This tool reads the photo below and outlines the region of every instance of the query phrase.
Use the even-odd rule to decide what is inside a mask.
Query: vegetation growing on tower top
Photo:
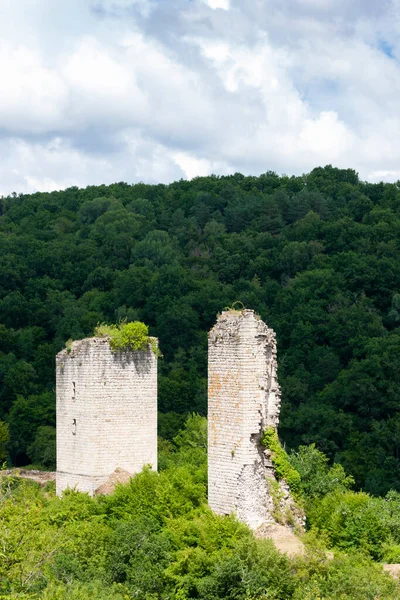
[[[148,337],[148,326],[139,321],[130,322],[122,321],[120,323],[111,325],[103,324],[99,324],[95,329],[95,336],[100,337],[108,337],[111,350],[117,352],[132,350],[135,351],[148,349],[149,345],[157,356],[159,353],[155,338]]]
[[[244,304],[240,301],[234,301],[231,306],[226,306],[224,309],[224,311],[235,312],[242,312],[246,310],[246,308]]]

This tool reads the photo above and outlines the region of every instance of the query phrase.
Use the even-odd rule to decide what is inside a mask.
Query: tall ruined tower
[[[56,365],[57,393],[57,468],[56,485],[58,494],[68,487],[92,494],[118,467],[132,474],[139,472],[144,465],[150,464],[153,469],[157,469],[157,357],[151,349],[136,351],[112,352],[107,338],[91,338],[71,343],[72,347],[57,354]]]
[[[271,520],[273,505],[267,482],[268,477],[274,478],[272,464],[260,443],[262,434],[267,426],[277,428],[280,406],[280,390],[277,380],[276,345],[275,333],[251,310],[227,310],[222,313],[209,335],[208,383],[208,497],[210,506],[217,514],[229,514],[233,511],[238,518],[254,529]]]

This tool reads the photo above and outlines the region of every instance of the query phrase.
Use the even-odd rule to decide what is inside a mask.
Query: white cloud
[[[206,3],[213,9],[218,9],[229,10],[230,6],[230,0],[206,0]]]
[[[167,147],[147,142],[138,131],[131,130],[119,135],[116,144],[118,151],[110,155],[89,153],[76,149],[69,143],[59,138],[55,138],[46,143],[28,143],[20,139],[16,139],[0,142],[0,153],[3,159],[0,163],[0,195],[4,195],[12,191],[21,192],[46,191],[57,190],[76,185],[83,187],[90,184],[96,185],[112,183],[116,181],[141,181],[146,180],[152,183],[169,183],[172,174],[173,179],[180,179],[185,175],[184,171],[178,166]]]
[[[11,46],[4,42],[0,46],[0,127],[6,130],[10,128],[12,132],[31,133],[39,133],[58,126],[63,112],[68,101],[68,90],[63,80],[55,70],[47,67],[36,49],[30,49],[21,45],[17,46]]]
[[[329,157],[329,162],[337,162],[342,154],[348,155],[353,143],[353,137],[343,122],[340,122],[337,114],[332,111],[327,112],[322,112],[316,120],[306,120],[303,124],[299,137],[300,146],[299,151],[313,153],[317,162],[319,156]]]
[[[203,0],[159,2],[155,0],[71,0],[55,11],[53,0],[0,1],[0,193],[116,181],[170,181],[176,178],[239,171],[255,174],[269,169],[289,173],[300,173],[328,163],[358,169],[362,178],[398,180],[400,159],[398,99],[400,95],[400,57],[400,0],[382,0],[377,11],[376,0],[299,0],[291,1]]]
[[[367,179],[372,182],[389,181],[400,181],[400,170],[396,170],[388,171],[383,170],[381,171],[373,171],[369,173]]]
[[[297,0],[298,5],[314,8],[326,10],[332,7],[334,0]]]
[[[188,154],[181,152],[177,152],[172,155],[175,161],[184,173],[186,178],[191,179],[198,176],[205,176],[211,174],[211,164],[209,160],[196,158]]]
[[[230,174],[234,171],[226,163],[198,158],[188,153],[180,152],[173,152],[172,156],[176,163],[182,171],[187,179],[192,179],[196,177],[205,176],[215,173],[222,175]]]

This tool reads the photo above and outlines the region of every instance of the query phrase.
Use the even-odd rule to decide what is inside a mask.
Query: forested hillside
[[[279,372],[283,395],[280,435],[289,447],[313,443],[355,477],[357,485],[374,494],[383,494],[390,489],[400,489],[400,187],[396,184],[361,183],[353,170],[340,170],[327,166],[300,177],[279,176],[270,172],[258,177],[233,176],[199,178],[167,185],[120,184],[1,198],[0,204],[0,419],[8,423],[10,436],[7,452],[15,465],[34,461],[50,466],[55,417],[54,357],[69,338],[78,339],[92,334],[97,323],[139,319],[150,326],[150,334],[158,336],[164,359],[160,361],[159,408],[162,413],[173,413],[159,419],[164,437],[172,436],[183,421],[178,416],[193,410],[206,415],[207,333],[220,310],[238,300],[256,311],[277,332]],[[0,424],[0,456],[2,435],[6,429]]]

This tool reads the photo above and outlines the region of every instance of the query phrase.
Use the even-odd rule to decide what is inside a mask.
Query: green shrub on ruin
[[[284,479],[289,486],[294,496],[298,496],[300,492],[300,486],[301,482],[300,475],[296,469],[294,469],[285,450],[281,446],[276,430],[272,427],[268,427],[263,433],[261,441],[261,445],[267,448],[271,451],[271,458],[275,471],[275,475],[278,480]]]
[[[155,339],[148,336],[148,326],[139,321],[128,322],[122,321],[120,323],[113,325],[99,324],[95,329],[95,336],[102,337],[108,337],[111,350],[115,352],[146,350],[149,346],[156,355],[159,355],[158,347]]]

